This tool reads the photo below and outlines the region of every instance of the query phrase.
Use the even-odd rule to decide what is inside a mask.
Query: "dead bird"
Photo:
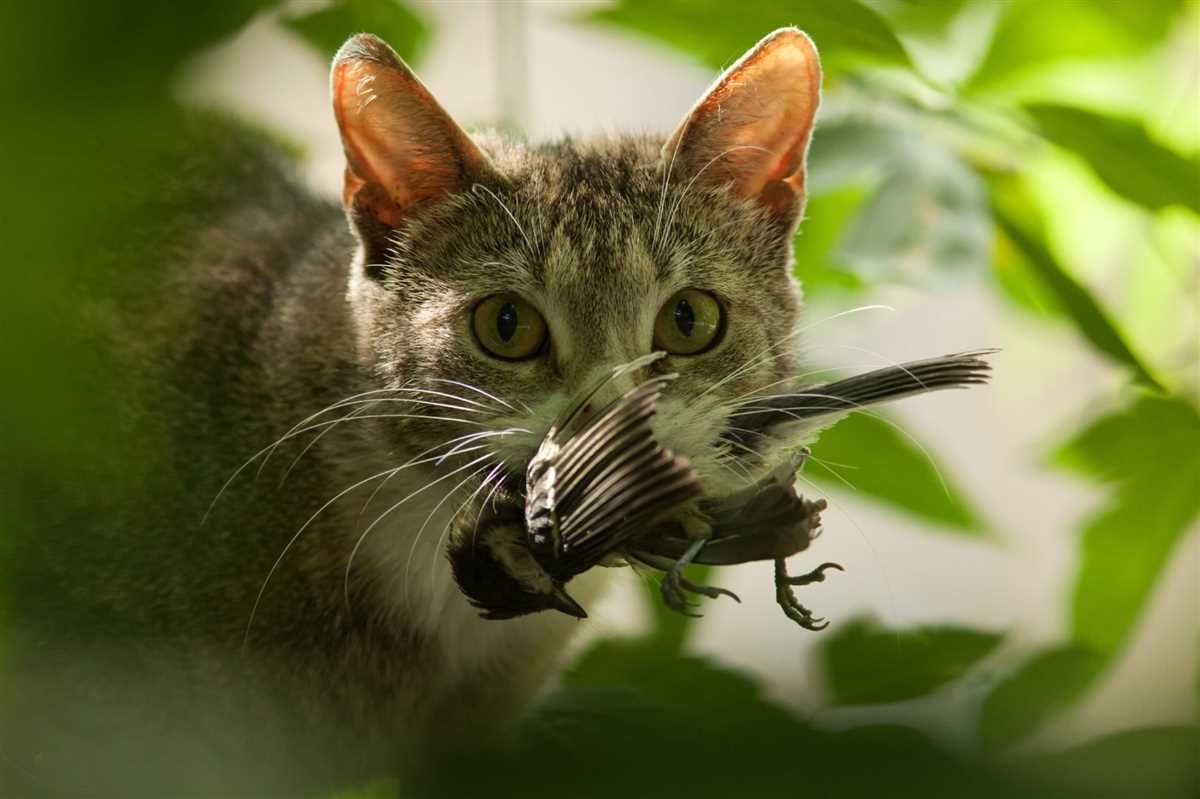
[[[492,508],[487,524],[524,524],[526,548],[540,574],[526,567],[526,577],[539,587],[525,594],[544,597],[542,607],[526,602],[518,607],[491,604],[487,595],[495,591],[459,575],[459,585],[486,618],[505,618],[548,607],[582,618],[587,612],[565,591],[566,582],[597,565],[639,564],[663,571],[662,597],[670,609],[694,616],[686,593],[740,599],[727,589],[693,583],[683,575],[688,564],[728,565],[763,560],[774,560],[776,599],[788,617],[807,629],[818,630],[828,625],[800,603],[791,588],[822,581],[827,570],[843,568],[829,561],[802,575],[789,576],[785,559],[806,549],[820,531],[820,514],[826,506],[824,499],[807,500],[795,491],[795,479],[809,452],[800,444],[767,476],[737,492],[719,497],[703,497],[700,478],[689,462],[658,442],[651,425],[662,389],[677,376],[667,373],[647,379],[596,412],[590,406],[597,394],[618,377],[656,361],[664,353],[654,353],[618,368],[580,394],[553,424],[526,470],[525,486]],[[731,414],[739,421],[724,434],[731,443],[746,447],[752,436],[778,435],[781,428],[932,390],[983,384],[991,369],[984,357],[994,351],[981,350],[887,367],[831,383],[752,398]]]

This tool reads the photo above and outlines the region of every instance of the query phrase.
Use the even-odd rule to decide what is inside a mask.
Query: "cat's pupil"
[[[695,316],[694,311],[686,299],[681,299],[674,308],[674,319],[677,326],[681,333],[686,337],[690,337],[695,326]]]
[[[497,331],[502,340],[506,342],[511,340],[516,331],[518,324],[518,312],[512,303],[506,303],[501,308],[497,317]]]

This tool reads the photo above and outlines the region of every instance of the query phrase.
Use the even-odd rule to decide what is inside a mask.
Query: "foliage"
[[[1071,325],[1083,340],[1129,376],[1128,397],[1063,444],[1054,461],[1111,490],[1111,500],[1084,521],[1068,641],[1028,653],[1014,668],[998,672],[981,703],[980,739],[988,748],[1011,745],[1081,700],[1127,643],[1146,598],[1182,537],[1200,514],[1200,442],[1197,438],[1194,374],[1161,371],[1172,356],[1148,358],[1089,283],[1089,273],[1048,236],[1055,215],[1071,213],[1032,190],[1042,164],[1072,163],[1093,171],[1097,191],[1120,196],[1147,227],[1172,209],[1200,210],[1200,173],[1194,145],[1180,152],[1154,129],[1162,118],[1145,116],[1146,104],[1108,111],[1088,95],[1070,96],[1053,81],[1054,71],[1125,58],[1130,70],[1164,47],[1175,25],[1194,25],[1196,9],[1174,0],[1141,5],[1102,2],[1052,3],[1018,0],[1002,4],[884,0],[842,4],[728,4],[623,0],[591,17],[662,41],[721,68],[768,30],[793,23],[814,36],[826,66],[825,94],[837,110],[819,120],[809,160],[809,209],[797,239],[797,272],[809,297],[854,295],[882,282],[930,285],[993,273],[1002,295],[1047,320]],[[843,625],[823,642],[822,655],[834,702],[888,702],[927,693],[944,677],[959,676],[998,644],[996,636],[968,630],[888,632],[862,621]],[[861,415],[824,432],[806,475],[828,484],[843,478],[862,494],[915,514],[947,532],[980,529],[970,498],[957,487],[935,485],[936,453],[922,456],[884,420]],[[1123,791],[1137,784],[1129,758],[1099,769],[1100,752],[1135,751],[1173,763],[1162,783],[1168,794],[1198,777],[1176,753],[1194,730],[1136,732],[1041,760],[1096,786],[1087,773],[1119,773]],[[978,52],[954,52],[958,39],[982,45]],[[845,470],[834,464],[863,463],[870,452],[870,468]],[[850,31],[828,20],[842,13]],[[1158,393],[1138,394],[1138,385]]]
[[[419,57],[428,39],[429,31],[422,19],[406,6],[394,0],[338,0],[327,6],[298,15],[285,17],[283,21],[288,28],[296,32],[328,58],[332,58],[349,34],[359,32],[370,32],[384,39],[406,60],[415,60]]]
[[[1142,105],[1064,96],[1054,71],[1110,66],[1148,76],[1146,93],[1171,77],[1162,54],[1174,29],[1196,24],[1197,8],[1181,1],[1106,2],[854,0],[620,1],[589,15],[607,28],[653,38],[712,67],[723,67],[775,26],[795,24],[811,33],[825,59],[829,107],[843,110],[820,121],[812,153],[808,217],[797,239],[798,274],[814,299],[859,297],[880,282],[934,289],[952,280],[992,280],[1015,308],[1040,310],[1037,323],[1071,330],[1126,380],[1116,396],[1096,399],[1103,412],[1058,446],[1052,461],[1105,494],[1081,523],[1079,557],[1064,640],[1028,650],[996,633],[941,626],[890,631],[871,621],[844,621],[823,638],[819,653],[832,705],[891,703],[928,695],[952,684],[978,695],[980,754],[951,754],[913,728],[872,724],[840,732],[824,729],[775,703],[753,677],[687,653],[689,622],[652,602],[654,627],[640,640],[604,640],[585,654],[511,751],[480,753],[469,768],[445,768],[427,790],[442,795],[508,792],[585,795],[734,796],[804,791],[820,795],[1188,795],[1196,786],[1196,727],[1131,730],[1001,769],[986,753],[1019,743],[1085,698],[1132,638],[1156,583],[1200,513],[1200,426],[1188,343],[1146,341],[1133,334],[1128,309],[1100,291],[1107,281],[1050,234],[1064,211],[1031,179],[1065,163],[1086,171],[1098,196],[1114,198],[1150,237],[1165,220],[1180,222],[1194,239],[1200,194],[1196,145]],[[8,3],[0,13],[0,84],[15,109],[0,132],[12,191],[0,195],[9,281],[0,303],[10,335],[0,337],[0,356],[22,388],[0,394],[5,427],[0,519],[7,528],[31,517],[30,488],[84,480],[90,453],[129,445],[108,413],[113,381],[58,312],[69,288],[96,277],[96,255],[137,218],[139,199],[160,192],[186,122],[169,89],[182,64],[263,12],[284,13],[286,26],[326,57],[348,33],[369,28],[415,59],[431,34],[424,19],[391,0],[341,0],[307,13],[269,0],[183,5],[131,0],[117,19],[101,4]],[[974,499],[888,421],[859,415],[826,433],[814,452],[865,495],[914,515],[946,534],[978,533],[984,527]],[[815,459],[804,475],[831,486],[839,480]],[[384,780],[346,796],[389,796],[395,787]],[[1007,648],[1013,667],[992,672],[993,654]],[[1135,289],[1142,277],[1128,267],[1115,277]],[[978,52],[954,52],[964,30]],[[131,282],[150,255],[128,261]],[[935,70],[931,53],[955,55]],[[873,468],[842,471],[847,461]]]
[[[860,619],[842,623],[823,645],[822,652],[833,700],[842,705],[891,703],[923,696],[960,677],[1001,643],[1002,635],[957,627],[941,626],[899,631],[889,630],[870,620]]]

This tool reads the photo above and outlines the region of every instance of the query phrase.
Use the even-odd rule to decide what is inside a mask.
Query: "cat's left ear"
[[[805,186],[805,159],[820,98],[821,70],[818,54],[809,36],[795,28],[784,28],[769,34],[719,77],[666,143],[663,150],[664,165],[675,179],[713,185],[728,185],[736,197],[755,200],[794,224],[803,209]]]

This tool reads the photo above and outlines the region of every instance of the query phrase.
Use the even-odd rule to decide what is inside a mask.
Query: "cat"
[[[458,587],[451,559],[487,558],[489,573],[512,576],[530,568],[517,547],[480,544],[473,514],[508,476],[522,474],[546,431],[576,391],[607,371],[659,349],[668,355],[611,382],[609,400],[648,374],[678,372],[659,403],[656,434],[695,467],[708,494],[728,493],[779,465],[782,449],[756,443],[734,451],[723,438],[734,402],[794,378],[801,291],[792,271],[792,241],[805,205],[805,161],[820,97],[821,69],[815,46],[803,32],[790,27],[769,34],[719,77],[669,137],[635,136],[528,144],[492,133],[466,134],[386,43],[366,33],[349,39],[332,62],[332,102],[347,161],[340,209],[301,190],[282,157],[253,137],[224,144],[245,188],[204,187],[221,200],[201,224],[185,223],[149,299],[119,320],[117,361],[133,387],[117,423],[130,431],[120,479],[106,483],[102,504],[69,518],[39,545],[19,544],[8,611],[13,622],[1,753],[28,792],[154,792],[183,783],[203,792],[286,792],[408,770],[465,741],[502,740],[556,669],[580,621],[552,610],[500,621],[483,619]],[[572,594],[586,603],[602,593],[612,571],[597,567],[572,581]],[[531,594],[529,611],[554,607],[554,597]]]

